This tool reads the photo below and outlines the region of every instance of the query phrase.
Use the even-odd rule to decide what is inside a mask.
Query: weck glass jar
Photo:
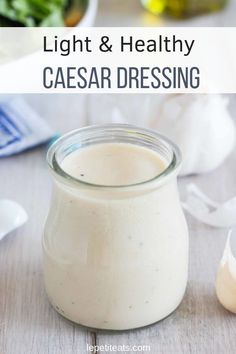
[[[49,214],[47,219],[43,238],[44,272],[45,285],[48,296],[54,308],[65,317],[77,323],[90,327],[103,329],[124,330],[148,325],[162,319],[175,310],[182,300],[187,282],[188,264],[188,231],[179,199],[177,185],[177,176],[180,166],[181,158],[179,150],[172,142],[155,132],[129,125],[113,124],[102,126],[93,126],[73,131],[59,139],[50,147],[47,158],[54,181],[54,185]]]

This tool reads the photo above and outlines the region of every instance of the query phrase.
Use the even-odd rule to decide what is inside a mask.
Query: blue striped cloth
[[[9,101],[3,102],[0,103],[0,157],[12,155],[34,147],[47,142],[54,138],[55,135],[47,123],[21,98],[16,98]]]

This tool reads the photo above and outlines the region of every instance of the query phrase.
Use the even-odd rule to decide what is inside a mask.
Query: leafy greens
[[[20,26],[32,26],[59,27],[64,26],[64,14],[67,8],[70,4],[70,0],[0,0],[0,25],[5,26],[14,24]]]

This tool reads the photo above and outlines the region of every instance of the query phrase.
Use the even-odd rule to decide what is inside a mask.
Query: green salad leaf
[[[59,27],[64,26],[64,13],[70,2],[70,0],[0,0],[0,26],[2,22],[4,26],[7,21],[14,22],[19,25],[24,26],[46,26]]]

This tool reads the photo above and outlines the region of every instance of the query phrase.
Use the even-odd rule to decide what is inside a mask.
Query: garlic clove
[[[223,255],[218,271],[216,279],[216,291],[217,297],[219,301],[222,305],[224,307],[231,312],[236,314],[236,260],[232,253],[231,248],[230,242],[231,236],[231,231],[229,231]]]

